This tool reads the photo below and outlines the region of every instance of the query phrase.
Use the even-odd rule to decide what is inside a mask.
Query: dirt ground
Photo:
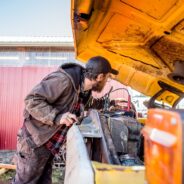
[[[52,179],[53,184],[64,184],[64,168],[53,168],[53,172]],[[13,157],[15,153],[15,151],[5,150],[1,151],[0,152],[0,163],[7,164],[14,164],[12,160],[13,160]],[[0,175],[0,184],[10,184],[15,174],[15,170],[6,170],[6,172],[5,173]]]
[[[53,169],[53,171],[52,180],[53,184],[64,184],[64,178],[63,171],[60,169]],[[10,184],[15,174],[15,170],[7,170],[7,172],[1,175],[0,176],[0,184]]]

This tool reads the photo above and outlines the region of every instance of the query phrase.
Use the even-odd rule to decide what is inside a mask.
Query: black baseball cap
[[[118,75],[119,72],[111,67],[111,66],[108,60],[105,58],[101,56],[96,56],[91,58],[90,58],[86,64],[86,71],[91,73],[98,74],[102,73],[104,74],[111,73],[115,75]]]

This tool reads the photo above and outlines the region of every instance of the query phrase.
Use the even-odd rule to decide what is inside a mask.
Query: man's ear
[[[101,73],[99,74],[98,75],[96,79],[98,81],[100,81],[104,79],[105,75],[106,74]]]

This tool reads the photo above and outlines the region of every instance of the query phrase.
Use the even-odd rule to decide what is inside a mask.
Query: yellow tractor
[[[91,111],[90,114],[79,127],[74,126],[69,130],[67,138],[67,150],[65,184],[142,184],[146,183],[151,184],[184,184],[184,123],[184,110],[177,110],[177,105],[184,96],[184,0],[140,0],[71,0],[71,17],[76,57],[79,60],[85,62],[93,56],[99,55],[108,59],[113,67],[119,71],[119,75],[113,78],[116,80],[146,95],[151,97],[146,106],[149,108],[148,117],[145,121],[144,128],[140,131],[144,136],[144,165],[123,166],[117,152],[116,143],[112,144],[113,140],[113,133],[109,127],[120,122],[125,123],[124,116],[118,117],[113,117],[106,114],[101,114],[96,111]],[[121,136],[119,140],[121,144]]]

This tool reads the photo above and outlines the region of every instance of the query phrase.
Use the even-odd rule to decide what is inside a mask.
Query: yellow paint
[[[130,167],[116,166],[107,164],[103,164],[96,162],[92,162],[93,168],[95,172],[95,184],[144,184],[144,167]]]
[[[72,0],[72,22],[76,55],[77,59],[86,62],[90,57],[98,55],[106,57],[114,68],[119,70],[119,75],[115,78],[122,83],[129,86],[145,95],[152,96],[161,89],[158,84],[159,79],[160,80],[181,90],[184,91],[184,85],[179,84],[170,80],[167,76],[170,73],[174,70],[173,66],[176,59],[184,59],[184,0],[158,0],[149,2],[146,0],[139,1],[133,0],[123,0],[117,1],[113,0],[95,1],[90,1]],[[172,105],[177,100],[178,96],[170,94],[168,93],[163,94],[161,98],[166,102]],[[77,22],[74,21],[74,11],[79,13],[85,12],[89,17],[88,19]]]
[[[145,124],[146,118],[138,118],[137,121],[142,124]]]

